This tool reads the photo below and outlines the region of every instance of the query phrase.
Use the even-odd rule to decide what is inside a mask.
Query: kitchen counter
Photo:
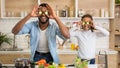
[[[21,51],[0,51],[0,54],[16,54],[14,53],[19,54],[17,53],[24,54],[30,54],[30,49],[25,49]],[[77,51],[76,50],[66,49],[59,49],[57,50],[58,54],[77,54]],[[104,53],[105,50],[107,54],[117,54],[119,52],[111,49],[96,49],[96,54],[100,54],[99,53],[100,50],[103,55]]]
[[[13,64],[15,59],[18,58],[29,58],[30,56],[30,49],[25,49],[22,51],[0,51],[0,57],[1,55],[0,60],[3,64]],[[98,60],[99,62],[98,57],[99,51],[101,51],[101,55],[102,53],[103,55],[105,50],[108,55],[107,57],[108,61],[108,67],[111,68],[117,68],[117,60],[118,62],[117,57],[118,51],[117,51],[110,49],[96,49],[96,64],[98,64]],[[76,58],[77,54],[77,51],[75,50],[65,49],[61,50],[63,49],[58,49],[57,51],[59,55],[60,61],[60,62],[65,64],[69,64],[73,63],[75,58]]]
[[[99,68],[101,66],[96,64],[91,64],[91,65],[88,65],[88,68]],[[3,67],[8,67],[8,68],[16,68],[14,67],[14,64],[3,64]],[[76,67],[70,66],[68,67],[66,66],[66,68],[75,68]],[[67,64],[66,64],[67,65]],[[30,68],[30,67],[29,68]],[[37,67],[36,67],[37,68]]]
[[[58,54],[77,54],[77,50],[65,49],[58,49],[57,52],[58,50]],[[119,52],[111,49],[96,49],[96,54],[99,54],[99,51],[101,51],[101,54],[104,54],[105,50],[107,54],[117,54]]]
[[[24,49],[21,51],[0,51],[0,54],[30,54],[30,49]]]

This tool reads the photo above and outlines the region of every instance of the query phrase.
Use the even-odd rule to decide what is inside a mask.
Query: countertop
[[[30,54],[30,49],[24,49],[21,51],[0,51],[0,54],[10,54],[8,53],[13,54]],[[77,50],[65,49],[59,49],[57,50],[58,54],[77,54]],[[105,50],[107,54],[117,54],[119,52],[111,49],[96,49],[96,55],[97,53],[98,55],[100,50],[103,55],[104,53]]]
[[[91,64],[93,65],[88,65],[88,68],[96,68],[100,67],[100,66],[96,64]],[[8,68],[11,67],[9,68],[14,68],[14,64],[3,64],[3,66],[7,67],[8,65]],[[68,66],[70,67],[65,67],[68,68],[76,68],[72,66]],[[30,66],[29,68],[31,68]],[[37,68],[37,67],[36,66],[36,68]]]

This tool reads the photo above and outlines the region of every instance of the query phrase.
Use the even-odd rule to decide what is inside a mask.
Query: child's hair
[[[90,14],[86,14],[81,17],[81,21],[83,21],[83,19],[87,17],[91,19],[92,20],[93,20],[92,16]],[[94,27],[90,27],[90,29],[93,33],[93,31],[95,28]],[[93,24],[92,22],[91,24]]]
[[[86,14],[82,16],[81,19],[83,22],[83,19],[87,17],[91,19],[92,20],[93,20],[92,16],[90,14]]]

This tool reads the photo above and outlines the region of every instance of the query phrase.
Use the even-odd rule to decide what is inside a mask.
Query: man
[[[82,16],[81,20],[82,21],[77,23],[77,28],[78,26],[80,27],[76,29],[76,27],[71,29],[70,32],[70,36],[72,37],[76,37],[77,38],[79,47],[78,52],[78,57],[82,59],[83,60],[90,60],[90,64],[95,64],[95,52],[96,46],[95,48],[96,42],[96,40],[100,37],[108,36],[109,34],[109,32],[105,29],[101,27],[94,25],[92,16],[88,14],[87,14],[83,16]]]
[[[46,59],[47,63],[52,62],[59,63],[59,59],[56,51],[56,35],[57,35],[63,39],[64,40],[68,38],[69,38],[69,31],[65,25],[60,21],[59,17],[57,17],[55,13],[51,7],[51,6],[46,3],[43,3],[38,6],[34,6],[34,7],[31,13],[30,13],[24,18],[16,24],[14,28],[12,29],[12,33],[17,34],[30,34],[30,38],[31,52],[31,61],[34,61],[35,62],[41,59]],[[32,17],[38,17],[38,20],[32,21],[28,23],[25,23]],[[54,19],[56,21],[54,21],[50,19]]]

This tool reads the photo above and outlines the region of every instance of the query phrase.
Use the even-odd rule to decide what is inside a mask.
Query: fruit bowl
[[[45,59],[42,59],[38,61],[31,64],[31,66],[35,66],[30,68],[65,68],[67,67],[63,64],[56,64],[53,62],[47,63]]]

